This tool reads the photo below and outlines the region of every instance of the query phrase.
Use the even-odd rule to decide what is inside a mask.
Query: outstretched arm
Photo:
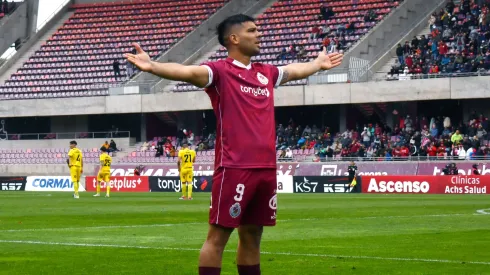
[[[189,83],[202,88],[206,86],[209,82],[209,73],[206,67],[200,66],[187,66],[176,63],[161,63],[153,61],[151,59],[147,53],[143,51],[138,43],[132,43],[136,50],[136,54],[125,53],[124,56],[128,61],[138,67],[142,71],[148,72],[163,78],[176,81],[181,81]]]
[[[343,54],[337,53],[331,53],[327,54],[325,46],[322,52],[319,53],[318,57],[314,60],[310,62],[306,63],[293,63],[280,68],[284,71],[282,77],[280,84],[283,84],[290,81],[298,80],[306,78],[314,74],[319,71],[324,70],[328,70],[334,68],[338,66],[342,63],[343,58]]]

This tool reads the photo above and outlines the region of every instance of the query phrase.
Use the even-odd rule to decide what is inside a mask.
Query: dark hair
[[[225,37],[231,28],[231,27],[247,22],[255,22],[255,19],[247,15],[241,14],[237,14],[229,17],[222,21],[216,28],[217,33],[218,37],[218,40],[221,45],[226,47],[225,42]]]
[[[107,148],[103,146],[100,148],[100,151],[105,152],[107,151]]]
[[[70,144],[78,145],[76,144],[78,143],[74,140],[69,142],[71,143]]]

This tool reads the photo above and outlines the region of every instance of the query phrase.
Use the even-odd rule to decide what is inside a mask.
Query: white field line
[[[286,256],[309,257],[341,258],[356,259],[384,260],[389,261],[427,262],[459,264],[490,265],[490,262],[472,261],[437,259],[411,258],[389,257],[366,256],[356,255],[343,255],[321,254],[305,253],[283,252],[269,252],[265,251],[260,253],[264,255],[279,255]],[[31,241],[22,240],[0,240],[0,243],[32,244],[37,245],[62,246],[94,247],[118,248],[137,249],[169,250],[178,251],[201,251],[197,248],[165,247],[134,246],[127,245],[107,244],[72,243],[56,242]],[[224,251],[230,253],[234,253],[237,251],[229,250]]]
[[[476,211],[477,213],[485,215],[490,215],[490,208],[486,208],[488,209],[480,209]]]
[[[46,228],[24,229],[12,229],[0,230],[0,232],[30,232],[53,231],[61,231],[82,230],[105,229],[112,229],[135,228],[141,228],[164,227],[184,226],[193,225],[206,225],[209,223],[203,222],[191,222],[189,223],[180,223],[158,224],[127,225],[120,225],[98,226],[78,227],[56,228]],[[443,217],[466,216],[481,216],[478,214],[469,214],[455,213],[453,214],[443,214],[423,215],[389,216],[377,216],[355,217],[350,218],[348,217],[317,218],[295,219],[290,219],[278,220],[277,223],[296,221],[314,221],[331,220],[350,219],[354,220],[377,219],[386,219],[409,218],[434,217]]]

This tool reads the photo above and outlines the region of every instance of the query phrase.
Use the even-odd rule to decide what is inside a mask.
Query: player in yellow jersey
[[[105,182],[106,184],[106,194],[105,198],[110,196],[110,169],[112,161],[112,160],[111,156],[107,153],[107,148],[103,146],[100,149],[101,153],[100,158],[100,166],[101,166],[97,176],[97,193],[93,196],[95,197],[99,197],[100,195],[100,188],[101,182]]]
[[[83,172],[83,156],[81,150],[76,147],[78,142],[74,141],[70,141],[70,150],[68,154],[68,156],[67,163],[70,170],[71,179],[74,185],[74,198],[77,199],[79,198],[78,190],[79,190],[80,181],[80,177]]]
[[[188,144],[183,144],[183,149],[180,150],[178,154],[178,170],[179,170],[182,187],[182,197],[179,199],[183,200],[187,199],[192,200],[193,176],[193,165],[195,161],[196,155],[195,151],[188,148]]]

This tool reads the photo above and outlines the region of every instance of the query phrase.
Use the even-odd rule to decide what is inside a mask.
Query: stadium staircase
[[[2,84],[7,80],[24,65],[25,62],[29,60],[31,56],[35,54],[49,39],[56,30],[63,26],[63,25],[75,12],[67,12],[53,25],[49,29],[45,31],[44,35],[43,35],[37,39],[35,37],[30,39],[35,41],[28,41],[30,42],[35,42],[29,47],[27,43],[21,50],[16,53],[17,57],[15,62],[8,67],[5,72],[0,75],[0,84]]]
[[[356,74],[357,78],[353,81],[370,79],[374,72],[379,69],[380,65],[378,61],[382,59],[399,41],[412,36],[422,30],[415,27],[419,26],[421,21],[427,22],[426,19],[432,12],[445,4],[446,0],[435,0],[431,1],[421,0],[406,0],[400,3],[399,7],[388,15],[379,23],[364,37],[350,48],[348,52],[345,53],[344,62],[339,68],[329,71],[328,74],[335,74],[346,73],[348,69],[351,73],[356,70],[360,70],[361,74]],[[310,77],[309,84],[316,84],[324,78],[318,77]],[[388,59],[385,59],[381,65],[384,65]],[[393,55],[389,54],[388,58]],[[326,73],[318,73],[321,75]]]
[[[423,2],[425,8],[420,11],[410,25],[410,28],[394,36],[392,42],[387,44],[385,48],[388,48],[375,59],[373,59],[369,66],[369,71],[372,72],[370,76],[371,79],[379,79],[381,73],[385,72],[389,72],[396,56],[396,48],[398,44],[407,41],[411,41],[415,35],[425,35],[429,33],[428,24],[428,20],[433,12],[437,11],[445,7],[447,1],[441,0],[436,1],[427,1]],[[385,73],[383,77],[387,77]]]
[[[384,65],[379,69],[376,72],[373,77],[376,80],[380,80],[385,79],[387,74],[390,72],[392,67],[397,59],[396,53],[392,51],[390,51],[391,55],[391,59]],[[427,36],[430,32],[430,28],[429,27],[427,23],[426,29],[425,27],[421,32],[415,35],[420,38],[423,35]],[[398,44],[399,43],[395,44],[395,50]],[[407,40],[410,42],[411,40],[412,39]]]
[[[216,53],[222,47],[219,43],[217,39],[217,36],[215,36],[206,44],[210,46],[213,45],[213,47],[207,52],[203,54],[193,62],[190,64],[195,65],[199,65],[206,61],[208,61],[212,55]],[[261,6],[262,8],[254,13],[255,14],[250,14],[251,16],[255,18],[259,15],[261,14],[275,2],[276,1],[265,1],[267,2],[265,6]],[[167,84],[163,90],[165,92],[169,92],[174,91],[176,87],[180,82],[176,81],[172,81],[168,82],[167,80],[168,86]],[[189,59],[191,60],[196,58],[192,55]],[[161,86],[160,81],[157,86]]]
[[[64,16],[68,9],[75,9],[74,14],[58,29],[50,31],[52,35],[46,44],[26,52],[14,56],[31,57],[21,66],[11,66],[14,61],[0,69],[5,85],[0,85],[0,98],[6,99],[43,98],[83,96],[103,96],[108,94],[108,88],[122,85],[127,78],[126,62],[121,54],[132,51],[130,42],[138,41],[153,58],[157,58],[197,28],[217,11],[227,4],[229,0],[173,1],[153,0],[135,0],[133,1],[71,5],[72,1],[68,1],[68,7],[58,13]],[[115,59],[119,59],[122,78],[115,79],[112,64]],[[247,1],[232,0],[242,3]]]
[[[188,65],[197,64],[201,61],[208,60],[203,57],[214,53],[217,48],[218,43],[215,32],[216,25],[231,14],[241,13],[253,16],[270,6],[276,1],[272,0],[231,0],[222,8],[215,13],[192,32],[176,44],[157,60],[160,62],[174,62]],[[176,83],[168,80],[162,79],[153,75],[145,73],[139,73],[130,81],[129,85],[134,85],[134,83],[155,83],[152,88],[152,92],[160,92],[174,87]],[[164,87],[169,86],[169,88]]]
[[[14,12],[4,17],[0,22],[0,56],[18,39],[23,39],[26,37],[27,15],[27,2],[21,2]]]

